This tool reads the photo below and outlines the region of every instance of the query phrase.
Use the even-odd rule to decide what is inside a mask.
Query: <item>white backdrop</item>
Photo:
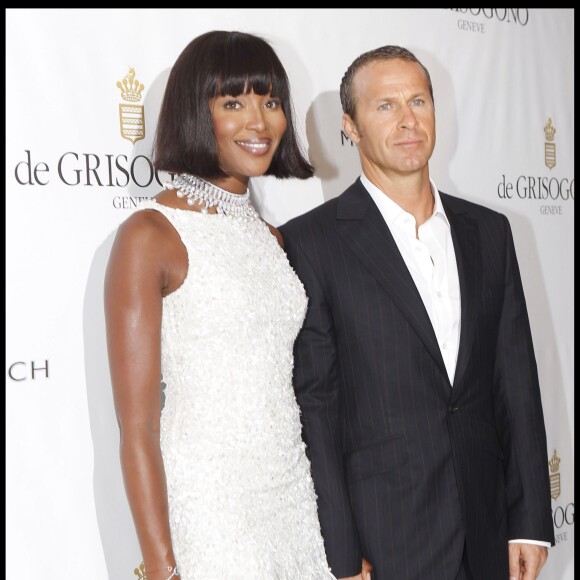
[[[513,227],[535,342],[547,428],[554,522],[557,542],[540,577],[546,580],[573,579],[574,512],[573,319],[574,152],[573,9],[514,9],[101,9],[9,9],[6,21],[6,152],[7,327],[6,332],[7,578],[130,580],[141,559],[121,479],[118,455],[118,436],[105,349],[102,295],[103,275],[116,226],[130,214],[139,197],[155,195],[160,189],[148,161],[162,95],[171,65],[191,38],[211,29],[235,29],[258,34],[271,42],[289,72],[300,137],[318,173],[308,181],[279,182],[272,178],[257,178],[251,185],[255,201],[264,218],[276,226],[340,193],[358,174],[358,153],[341,132],[338,87],[345,69],[358,54],[384,44],[400,44],[412,50],[430,70],[435,92],[438,138],[431,174],[440,190],[474,200],[507,214]],[[122,94],[123,78],[137,94],[131,102]]]

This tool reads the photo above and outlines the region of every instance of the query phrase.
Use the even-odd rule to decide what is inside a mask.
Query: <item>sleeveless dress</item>
[[[307,304],[304,288],[289,264],[284,252],[262,219],[235,217],[169,208],[152,199],[141,202],[140,209],[156,209],[168,219],[180,236],[189,256],[188,272],[182,285],[163,300],[161,360],[165,397],[161,418],[161,447],[166,475],[172,542],[181,580],[321,580],[334,578],[327,564],[317,513],[316,498],[301,432],[300,416],[292,385],[293,344],[303,322]]]

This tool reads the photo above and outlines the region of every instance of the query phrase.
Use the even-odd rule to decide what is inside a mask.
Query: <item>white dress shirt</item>
[[[431,181],[431,188],[435,202],[433,213],[428,220],[417,228],[414,216],[403,209],[368,180],[363,173],[360,179],[374,201],[386,222],[420,294],[432,324],[451,384],[453,384],[459,344],[461,307],[460,302],[460,291],[457,267],[449,223],[435,185]]]
[[[451,384],[453,384],[459,344],[461,307],[457,264],[451,234],[450,225],[441,202],[440,195],[434,183],[430,180],[431,189],[434,199],[433,213],[417,230],[415,217],[407,212],[373,184],[363,173],[360,180],[371,196],[386,222],[419,292],[432,324]],[[514,539],[509,543],[527,543],[551,548],[551,543],[536,540]]]

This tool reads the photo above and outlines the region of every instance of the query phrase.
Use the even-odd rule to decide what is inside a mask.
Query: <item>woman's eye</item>
[[[241,103],[239,101],[235,100],[229,100],[224,103],[224,108],[227,109],[237,109],[241,107]]]
[[[281,101],[278,99],[272,99],[267,102],[266,107],[272,109],[276,109],[281,107]]]

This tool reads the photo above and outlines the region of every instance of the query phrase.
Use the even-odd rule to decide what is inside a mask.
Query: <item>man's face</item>
[[[343,116],[343,127],[353,142],[357,144],[364,172],[371,175],[378,173],[394,178],[423,170],[427,165],[435,146],[435,122],[434,105],[430,95],[428,79],[418,63],[398,59],[372,62],[364,66],[355,74],[352,87],[355,98],[355,120],[347,115]]]

